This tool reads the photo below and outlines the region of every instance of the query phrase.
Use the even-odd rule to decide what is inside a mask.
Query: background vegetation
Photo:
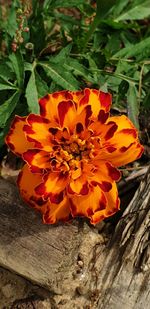
[[[96,1],[84,0],[49,0],[39,1],[15,0],[1,6],[0,43],[0,148],[3,147],[5,136],[9,130],[10,124],[15,114],[23,116],[31,112],[39,113],[38,98],[45,95],[46,93],[64,89],[73,90],[81,89],[85,87],[92,87],[106,91],[110,91],[113,95],[113,105],[116,111],[127,113],[138,129],[139,127],[139,112],[150,107],[150,35],[150,21],[148,17],[150,13],[150,5],[149,0],[100,0]]]

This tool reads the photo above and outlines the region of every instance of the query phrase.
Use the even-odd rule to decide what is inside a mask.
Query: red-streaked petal
[[[114,135],[110,138],[109,143],[115,147],[122,146],[128,146],[138,138],[138,133],[136,129],[128,118],[124,115],[120,116],[116,116],[108,118],[107,124],[111,122],[116,123],[117,127],[117,129]]]
[[[42,211],[41,210],[42,207],[45,207],[46,202],[40,197],[35,192],[35,187],[41,183],[42,179],[42,175],[40,174],[33,174],[27,164],[25,164],[22,169],[18,177],[18,178],[17,182],[19,187],[20,193],[23,199],[30,205],[38,210]]]
[[[61,101],[58,105],[58,110],[59,122],[61,127],[66,127],[70,129],[71,130],[73,130],[74,126],[74,122],[76,115],[76,109],[74,104],[73,101],[69,101],[69,100],[67,101]]]
[[[112,102],[112,98],[110,94],[109,93],[105,93],[101,91],[94,89],[90,89],[86,88],[84,91],[84,95],[83,96],[80,100],[79,105],[85,105],[90,104],[92,107],[92,112],[94,117],[97,117],[99,113],[100,109],[102,109],[106,112],[107,112],[111,109],[110,108]]]
[[[39,169],[49,169],[50,167],[50,154],[48,152],[42,151],[38,149],[31,149],[24,153],[23,154],[23,158],[30,166],[35,167]]]
[[[117,187],[115,182],[112,183],[112,189],[108,192],[103,193],[105,194],[106,201],[107,201],[105,209],[104,208],[103,212],[98,210],[98,211],[95,212],[91,218],[91,221],[89,221],[93,224],[95,224],[99,222],[105,218],[106,218],[113,215],[114,214],[120,209],[120,201],[118,197],[118,192]]]
[[[52,124],[47,119],[40,116],[41,115],[30,114],[27,118],[27,122],[28,124],[23,127],[23,130],[26,135],[27,139],[30,141],[34,141],[35,145],[35,148],[42,148],[46,151],[52,151],[52,143],[51,145],[52,136],[51,132],[49,130],[50,127],[52,127]]]
[[[93,135],[98,136],[101,138],[102,143],[106,143],[106,141],[108,142],[114,135],[116,133],[118,126],[117,127],[117,122],[111,121],[108,122],[110,123],[103,124],[98,121],[96,121],[92,123],[89,126],[89,130],[91,130],[93,131]],[[109,119],[111,119],[110,117]]]
[[[83,196],[73,195],[72,196],[70,195],[71,212],[73,217],[78,216],[85,216],[91,218],[96,211],[101,211],[102,216],[103,214],[103,220],[104,218],[105,210],[107,201],[106,200],[105,196],[101,189],[97,186],[95,187],[93,187],[91,191],[87,195]]]
[[[43,177],[43,181],[35,188],[36,195],[37,194],[41,196],[45,199],[50,198],[51,202],[57,204],[59,204],[63,199],[64,195],[64,191],[67,185],[69,180],[69,176],[67,172],[66,173],[60,172],[62,173],[55,172],[51,172],[49,173]]]
[[[112,188],[113,182],[119,180],[121,176],[120,172],[108,162],[105,163],[99,160],[95,160],[94,159],[93,164],[96,168],[96,169],[93,176],[88,178],[88,180],[93,186],[98,185],[99,185],[103,192],[109,192]]]
[[[44,117],[48,119],[52,122],[56,122],[57,123],[59,122],[58,117],[58,104],[62,101],[74,100],[73,99],[74,96],[72,92],[68,91],[59,91],[61,92],[56,92],[52,94],[48,94],[44,97],[39,100],[40,109],[40,113],[42,117]]]
[[[29,142],[27,139],[23,130],[23,128],[26,123],[26,117],[22,117],[16,116],[15,117],[11,125],[10,131],[9,132],[5,140],[10,149],[17,155],[20,155],[29,149],[34,147],[34,143]]]
[[[144,149],[142,145],[139,143],[137,130],[135,128],[131,122],[127,117],[123,115],[123,116],[110,117],[109,120],[109,124],[111,118],[111,122],[116,123],[117,127],[116,131],[110,139],[106,139],[105,136],[102,140],[102,147],[100,152],[99,153],[98,158],[104,161],[108,161],[112,163],[113,166],[118,167],[129,163],[140,158],[141,154],[142,154]]]
[[[90,119],[92,115],[92,110],[91,105],[85,105],[87,106],[83,106],[82,109],[78,110],[78,113],[75,120],[76,124],[76,130],[77,134],[81,133],[82,132],[77,132],[78,130],[78,124],[82,124],[84,128],[85,127],[89,127],[88,126],[90,123]]]
[[[71,194],[84,195],[88,194],[89,190],[89,186],[87,181],[85,175],[82,175],[76,179],[71,179],[68,187],[68,193]]]
[[[43,222],[47,224],[53,224],[59,221],[63,221],[65,222],[69,220],[71,216],[70,209],[70,204],[68,199],[67,196],[64,196],[63,200],[58,204],[57,205],[53,203],[49,203],[43,214]]]
[[[61,202],[61,203],[57,205],[50,202],[49,200],[45,201],[41,196],[37,195],[35,191],[35,187],[41,183],[42,179],[42,175],[40,174],[33,174],[30,170],[27,164],[26,163],[23,168],[18,177],[18,184],[22,198],[31,206],[42,213],[43,217],[43,222],[48,224],[52,224],[60,220],[61,221],[68,221],[68,220],[70,216],[70,209],[68,200],[66,196],[64,198]]]
[[[117,167],[122,166],[139,159],[141,156],[144,150],[144,147],[138,142],[134,142],[136,143],[131,143],[128,147],[122,146],[121,149],[117,149],[115,152],[111,153],[111,155],[105,152],[104,157],[105,155],[106,160],[109,160],[113,165]]]

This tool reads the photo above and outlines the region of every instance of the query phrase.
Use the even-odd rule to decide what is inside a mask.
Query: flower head
[[[60,220],[66,221],[75,216],[84,216],[90,218],[90,222],[94,224],[112,215],[118,210],[120,205],[116,183],[120,178],[120,173],[117,167],[124,165],[139,158],[143,151],[143,147],[139,143],[136,129],[126,116],[120,116],[110,117],[109,113],[111,102],[111,95],[97,90],[87,88],[83,91],[72,92],[70,91],[61,91],[50,94],[39,100],[40,108],[40,115],[31,114],[26,117],[22,117],[16,116],[13,122],[9,133],[6,138],[6,143],[14,153],[22,157],[26,164],[24,166],[18,177],[18,185],[23,199],[33,207],[42,213],[44,223],[52,224]]]

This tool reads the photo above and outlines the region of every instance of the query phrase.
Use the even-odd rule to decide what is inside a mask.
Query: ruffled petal
[[[110,108],[112,102],[112,98],[110,94],[109,93],[105,93],[101,91],[93,89],[86,88],[83,92],[83,96],[81,98],[79,102],[79,106],[84,105],[90,104],[92,108],[92,112],[94,117],[97,117],[99,114],[100,109],[105,110],[103,111],[107,112],[111,109]]]
[[[66,196],[65,196],[63,200],[58,204],[51,203],[49,199],[45,201],[41,196],[37,195],[35,191],[35,187],[41,183],[42,179],[42,175],[40,174],[33,174],[29,168],[27,164],[23,166],[23,168],[18,177],[18,184],[20,191],[20,193],[22,197],[25,201],[27,203],[32,207],[41,212],[43,217],[43,223],[52,224],[53,224],[60,220],[61,221],[68,221],[71,215],[70,212],[69,202]]]
[[[91,123],[88,128],[93,131],[93,135],[95,136],[99,136],[101,139],[101,144],[104,143],[112,138],[116,132],[118,128],[117,122],[113,121],[109,121],[107,124],[103,124],[98,121],[94,121],[96,122]],[[111,119],[110,117],[109,119]]]
[[[81,195],[85,195],[88,194],[89,190],[89,187],[86,176],[84,175],[82,175],[76,179],[71,179],[68,187],[68,193],[73,194]]]
[[[116,123],[117,128],[115,132],[110,138],[106,138],[106,134],[104,137],[102,141],[102,146],[100,151],[98,155],[98,158],[104,161],[108,161],[112,163],[115,167],[118,167],[129,163],[133,161],[138,159],[142,155],[144,148],[139,142],[138,140],[138,136],[137,131],[133,125],[127,117],[123,115],[124,116],[115,117],[111,117],[111,122]],[[110,124],[110,120],[108,124],[109,126]],[[108,133],[107,131],[107,135],[108,137]]]
[[[67,196],[64,196],[63,200],[58,204],[50,203],[49,202],[47,206],[45,210],[44,208],[43,219],[43,223],[49,224],[53,224],[59,221],[63,221],[64,222],[68,221],[71,217],[70,208],[70,204],[68,199]]]
[[[34,143],[28,141],[23,130],[23,128],[26,123],[26,117],[22,117],[16,116],[15,117],[11,125],[10,131],[9,132],[5,139],[6,143],[13,152],[17,155],[22,155],[26,150],[34,147]]]
[[[61,101],[72,100],[73,98],[73,97],[70,91],[59,91],[61,92],[56,92],[52,94],[48,94],[44,97],[39,100],[40,110],[40,112],[41,116],[48,119],[52,122],[54,122],[58,123],[58,105]]]
[[[88,127],[88,126],[90,122],[90,118],[92,115],[92,110],[91,105],[85,105],[87,106],[83,106],[80,110],[79,109],[75,120],[76,124],[76,133],[79,134],[84,130],[84,128]]]
[[[36,209],[41,211],[41,208],[45,207],[46,201],[43,200],[40,196],[36,194],[35,189],[42,181],[42,175],[40,174],[33,174],[27,164],[25,164],[19,174],[18,179],[17,181],[21,196],[27,203]]]
[[[92,188],[92,189],[88,194],[84,196],[70,195],[70,201],[71,213],[73,217],[78,216],[85,216],[91,218],[96,211],[100,211],[101,213],[102,219],[104,219],[105,211],[106,206],[107,202],[106,198],[103,192],[99,187],[100,186],[96,186]]]
[[[46,151],[52,151],[52,143],[51,143],[53,136],[51,132],[50,133],[50,129],[52,126],[48,119],[41,117],[40,115],[30,114],[27,118],[27,123],[29,124],[24,125],[23,130],[26,135],[26,136],[29,141],[33,141],[35,144],[35,148],[43,149]]]
[[[94,162],[96,169],[93,176],[88,178],[89,183],[94,186],[99,185],[100,188],[105,192],[109,192],[112,188],[112,183],[115,181],[119,181],[120,177],[121,179],[121,174],[119,170],[118,170],[114,167],[108,162],[104,163],[101,161],[96,161]]]
[[[120,201],[118,197],[118,192],[117,187],[115,182],[112,183],[112,188],[109,192],[105,192],[104,194],[107,202],[106,201],[106,205],[105,209],[99,211],[99,210],[94,213],[91,218],[91,221],[89,221],[93,224],[95,224],[99,222],[105,218],[106,218],[113,215],[114,214],[120,209]]]
[[[70,129],[70,131],[73,131],[74,125],[74,121],[76,117],[76,110],[74,102],[70,100],[66,101],[61,101],[58,105],[58,109],[59,123],[61,127],[66,127]]]
[[[35,189],[35,192],[39,195],[43,197],[45,199],[50,198],[51,202],[57,204],[58,204],[63,200],[65,192],[64,191],[68,183],[69,179],[69,174],[67,171],[66,173],[60,172],[62,173],[54,172],[50,172],[43,177],[43,179],[42,183],[38,185]]]
[[[50,154],[48,152],[42,151],[38,149],[31,149],[23,153],[23,158],[32,168],[32,173],[33,171],[37,172],[42,170],[40,169],[50,169]]]

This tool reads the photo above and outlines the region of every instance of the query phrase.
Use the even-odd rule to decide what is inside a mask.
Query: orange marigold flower
[[[13,122],[9,133],[6,138],[6,143],[14,153],[22,157],[26,163],[19,175],[18,180],[21,195],[26,202],[42,213],[44,223],[52,224],[60,220],[66,221],[75,216],[84,216],[90,218],[90,223],[95,224],[112,215],[119,210],[120,201],[119,201],[116,183],[120,178],[120,173],[117,167],[124,165],[137,159],[141,156],[143,149],[139,142],[136,129],[125,115],[110,117],[109,113],[111,102],[111,94],[96,90],[87,88],[82,91],[73,92],[69,91],[61,91],[50,94],[39,100],[40,108],[40,115],[31,114],[26,117],[22,117],[16,116]]]

